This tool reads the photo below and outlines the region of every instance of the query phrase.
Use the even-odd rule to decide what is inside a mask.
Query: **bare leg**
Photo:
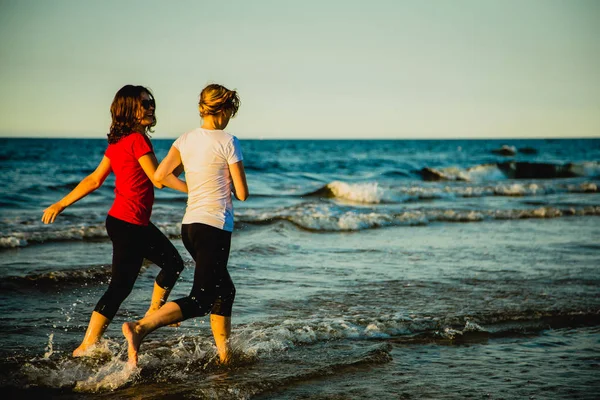
[[[160,287],[155,281],[150,306],[146,314],[147,315],[157,310],[165,304],[168,297],[171,291]]]
[[[99,341],[107,327],[111,321],[107,318],[98,312],[94,311],[91,316],[90,321],[83,340],[79,347],[73,351],[73,357],[78,357],[85,356],[88,349]]]
[[[168,297],[171,291],[170,289],[165,289],[160,286],[155,282],[150,306],[148,310],[144,316],[147,316],[161,308],[165,304]],[[178,327],[182,324],[179,322],[168,325],[174,327]]]
[[[175,323],[181,321],[183,317],[180,307],[175,302],[169,302],[156,311],[135,322],[127,322],[122,325],[122,331],[128,342],[128,364],[131,366],[137,366],[138,360],[138,350],[145,336],[157,329],[163,326]]]
[[[210,318],[211,326],[220,361],[222,364],[226,364],[229,361],[230,353],[229,339],[231,334],[231,317],[226,317],[218,315],[211,314]]]

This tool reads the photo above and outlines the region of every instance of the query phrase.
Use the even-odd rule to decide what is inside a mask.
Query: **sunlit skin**
[[[149,108],[144,110],[142,115],[140,124],[139,128],[139,132],[144,132],[146,126],[150,126],[155,120],[155,106],[150,106]],[[153,100],[151,96],[146,92],[142,92],[141,100]]]
[[[139,348],[145,336],[162,326],[176,324],[184,318],[178,303],[169,302],[156,311],[135,322],[127,322],[122,325],[122,331],[128,342],[128,365],[135,368],[138,363],[138,356]],[[227,317],[211,314],[210,318],[212,331],[221,364],[228,363],[230,358],[229,338],[231,334],[231,317]],[[243,161],[228,165],[233,184],[233,193],[238,200],[245,201],[249,195]],[[182,165],[181,155],[178,149],[172,146],[169,152],[158,167],[154,176],[155,180],[159,182]],[[232,111],[225,111],[218,114],[204,116],[201,127],[208,130],[222,130],[226,128],[232,116]]]

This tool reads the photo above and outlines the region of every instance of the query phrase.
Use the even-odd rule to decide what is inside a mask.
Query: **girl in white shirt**
[[[227,270],[227,265],[233,228],[233,217],[232,192],[240,201],[245,201],[249,195],[243,163],[243,157],[238,138],[224,131],[230,119],[236,115],[240,102],[237,92],[212,83],[203,89],[200,96],[199,109],[202,120],[201,127],[184,134],[174,142],[168,154],[158,167],[154,178],[159,182],[181,165],[184,169],[188,188],[188,203],[182,223],[182,241],[196,263],[193,286],[189,296],[164,304],[160,309],[138,321],[123,323],[122,331],[128,341],[128,356],[130,366],[137,366],[139,347],[144,337],[159,327],[176,323],[191,318],[210,314],[211,327],[221,363],[228,362],[230,350],[228,343],[231,331],[231,315],[235,292],[235,287]]]

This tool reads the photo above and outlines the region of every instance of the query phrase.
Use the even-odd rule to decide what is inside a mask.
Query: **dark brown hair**
[[[200,95],[199,105],[200,115],[203,117],[207,115],[216,115],[225,111],[231,111],[232,113],[231,117],[235,117],[240,105],[240,100],[236,91],[228,89],[221,85],[215,84],[210,84],[203,89]]]
[[[141,103],[141,97],[144,92],[148,94],[152,100],[154,98],[150,90],[142,86],[129,85],[125,85],[116,93],[110,108],[112,120],[108,137],[108,144],[116,143],[122,138],[139,129],[140,125],[145,113]],[[139,132],[148,136],[148,132],[153,132],[151,128],[156,125],[156,116],[153,123],[145,127],[144,132]]]

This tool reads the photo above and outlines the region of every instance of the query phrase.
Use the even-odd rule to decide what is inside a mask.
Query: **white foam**
[[[377,204],[381,202],[384,195],[384,191],[379,186],[377,182],[355,183],[350,184],[345,182],[337,181],[333,181],[326,186],[328,187],[336,198],[353,202]]]
[[[487,332],[487,330],[479,325],[471,321],[467,320],[463,329],[458,329],[450,327],[446,327],[442,330],[436,332],[437,335],[445,339],[450,339],[450,340],[454,339],[458,336],[461,336],[469,332]]]
[[[75,386],[74,391],[79,392],[97,392],[117,389],[139,377],[141,369],[138,367],[131,367],[125,362],[114,358],[112,361],[100,367],[98,371],[91,376],[84,380],[77,381]]]
[[[546,193],[546,190],[537,184],[534,183],[528,184],[515,183],[510,185],[497,185],[494,190],[495,194],[507,196],[526,196],[537,195]]]
[[[261,222],[279,218],[287,220],[302,228],[318,231],[353,231],[392,226],[415,226],[426,225],[433,221],[446,222],[474,222],[497,219],[542,218],[552,218],[575,215],[600,215],[600,207],[558,208],[549,206],[530,209],[485,210],[437,209],[409,210],[395,214],[373,212],[341,211],[332,206],[320,205],[302,205],[304,206],[278,210],[272,214],[264,212],[246,212],[241,219],[247,222]],[[520,185],[512,193],[524,193],[524,187]],[[528,190],[538,190],[533,187]]]
[[[489,164],[485,165],[479,165],[468,169],[465,175],[469,181],[494,181],[503,180],[507,178],[505,174],[499,169],[497,165],[493,164]]]
[[[596,177],[600,176],[600,162],[582,162],[584,163],[574,164],[569,168],[572,172],[580,176],[589,177]]]
[[[50,333],[52,334],[49,334],[48,344],[46,348],[46,351],[43,357],[44,359],[48,360],[53,353],[53,341],[54,333]]]
[[[314,318],[287,320],[277,325],[265,326],[258,323],[246,326],[244,330],[237,333],[235,339],[238,347],[248,354],[260,356],[293,348],[299,345],[343,339],[360,339],[387,338],[398,335],[407,335],[430,331],[439,325],[439,320],[423,317],[411,317],[399,313],[392,315],[379,315],[376,319],[368,318],[363,315],[349,316],[343,316],[332,318]]]
[[[470,222],[481,221],[485,219],[485,217],[483,213],[475,211],[463,211],[447,210],[442,212],[435,218],[437,221],[454,222]]]
[[[596,183],[590,182],[585,182],[578,185],[571,185],[567,186],[567,190],[570,192],[579,193],[597,193],[598,191],[598,187]]]
[[[32,243],[41,243],[51,241],[80,241],[90,239],[102,239],[109,238],[104,224],[91,225],[39,227],[35,230],[28,226],[26,230],[19,232],[11,232],[0,238],[0,248],[10,248],[25,247]],[[163,223],[158,225],[159,229],[166,235],[171,237],[180,235],[180,222],[175,223]]]
[[[0,248],[11,248],[24,247],[28,245],[28,244],[27,240],[21,237],[15,236],[7,236],[9,237],[4,237],[0,238]]]

